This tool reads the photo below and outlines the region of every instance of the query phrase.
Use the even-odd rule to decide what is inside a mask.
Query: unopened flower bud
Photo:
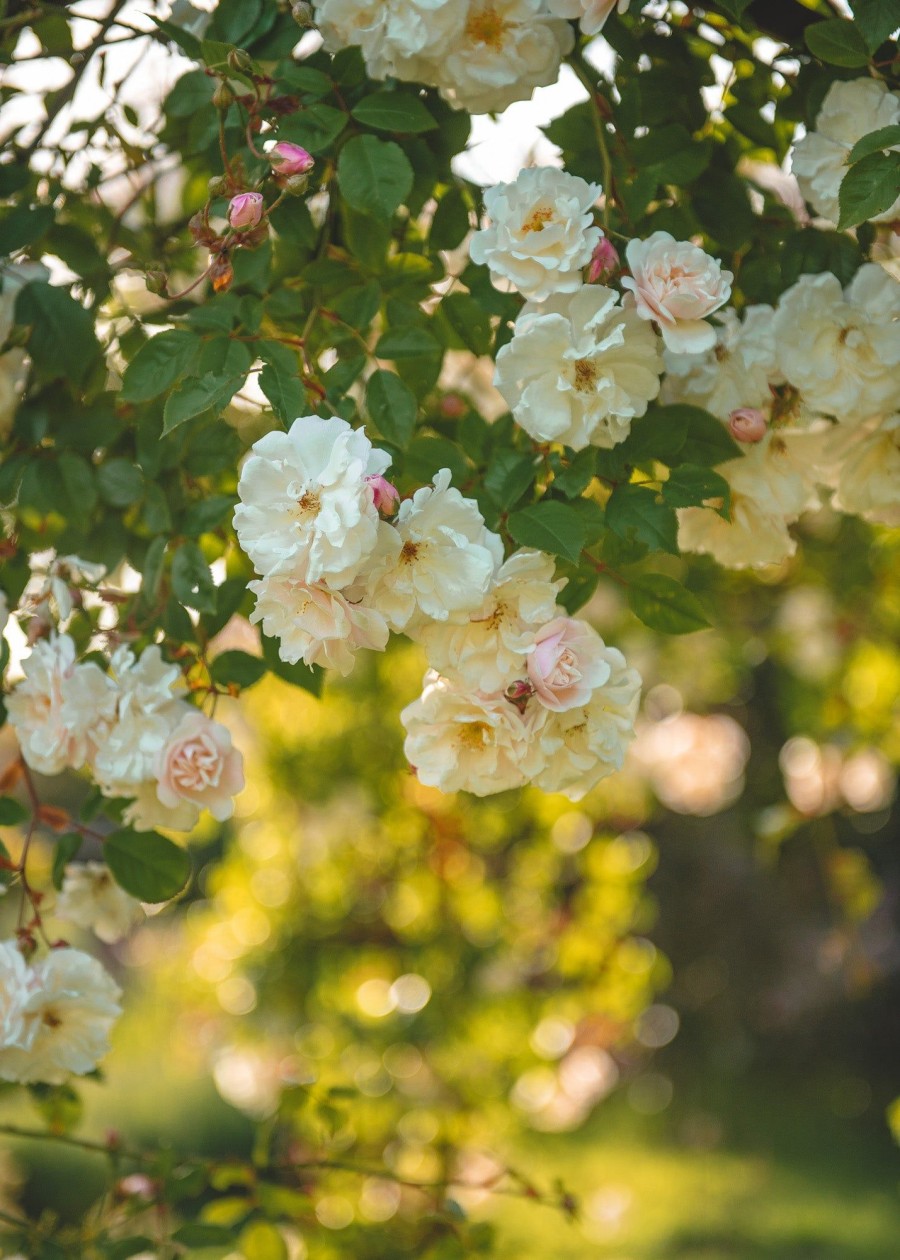
[[[447,418],[452,419],[458,419],[465,415],[467,410],[467,405],[465,399],[460,395],[456,393],[447,393],[440,401],[439,408],[442,415]]]
[[[272,149],[268,151],[266,155],[275,172],[282,176],[306,175],[314,167],[314,159],[309,152],[299,145],[290,142],[282,141],[275,144]]]
[[[256,227],[261,221],[264,210],[264,200],[262,194],[258,192],[245,192],[233,196],[229,204],[227,216],[230,226],[234,229],[239,231]]]
[[[400,495],[395,486],[380,475],[368,475],[365,479],[373,492],[374,504],[377,510],[387,516],[393,515],[400,500]]]
[[[242,49],[234,48],[228,55],[226,60],[229,68],[235,71],[248,71],[252,69],[253,63],[252,59],[248,53]]]
[[[281,182],[284,189],[289,195],[298,196],[302,196],[307,192],[309,184],[309,176],[305,174],[300,174],[287,177]]]
[[[313,27],[315,24],[315,17],[312,5],[305,0],[295,0],[291,7],[291,13],[294,20],[301,28],[306,29]]]
[[[595,283],[609,279],[620,268],[620,257],[617,251],[608,238],[602,237],[593,251],[589,264],[587,280],[588,283]]]
[[[222,196],[228,193],[229,189],[229,182],[225,176],[212,176],[208,182],[208,190],[210,197],[215,197]]]
[[[213,94],[212,103],[217,110],[225,111],[232,105],[235,99],[234,93],[226,82],[221,81],[216,88]]]
[[[505,695],[508,701],[516,707],[520,712],[524,712],[529,699],[534,693],[534,688],[528,680],[521,679],[513,682],[506,688]]]
[[[151,270],[146,273],[145,281],[148,291],[156,295],[165,296],[167,291],[167,276],[162,270]]]
[[[757,408],[745,407],[732,411],[729,417],[729,429],[732,435],[737,441],[747,443],[755,443],[761,441],[765,436],[768,428],[766,418],[763,412]]]

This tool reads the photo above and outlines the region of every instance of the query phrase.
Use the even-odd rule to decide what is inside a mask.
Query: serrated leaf
[[[507,523],[510,534],[517,543],[562,556],[577,565],[586,543],[586,528],[578,513],[571,505],[552,500],[541,502],[511,514]]]
[[[188,420],[207,411],[221,412],[245,381],[244,374],[222,376],[208,371],[204,376],[185,379],[166,400],[163,413],[163,433],[167,434]]]
[[[629,579],[628,598],[630,606],[639,619],[653,629],[669,634],[685,634],[708,627],[709,623],[697,598],[677,581],[665,575],[653,573],[639,575]]]
[[[305,411],[305,390],[296,363],[291,370],[282,362],[269,359],[258,376],[258,385],[272,406],[274,413],[283,424],[289,425]]]
[[[146,342],[138,351],[125,370],[120,396],[125,402],[142,403],[154,399],[173,386],[186,371],[202,344],[199,336],[185,329],[170,329],[161,332]]]
[[[214,682],[224,686],[234,684],[244,689],[252,686],[263,678],[268,670],[266,662],[260,658],[239,650],[228,650],[217,655],[211,665],[211,675]]]
[[[616,487],[606,505],[606,522],[609,528],[624,539],[634,538],[652,549],[677,554],[677,521],[673,508],[658,500],[655,491],[631,484]]]
[[[171,900],[186,886],[191,872],[190,858],[184,850],[156,831],[136,832],[128,827],[107,835],[104,844],[104,858],[117,883],[132,896],[144,902],[155,903]]]
[[[407,359],[413,359],[441,353],[441,347],[434,337],[425,329],[415,326],[407,326],[389,329],[380,339],[375,348],[375,357],[397,361]]]
[[[490,318],[471,295],[457,292],[447,295],[438,307],[439,311],[462,346],[477,355],[485,355],[490,351],[492,336]]]
[[[534,456],[508,449],[501,449],[492,456],[484,480],[484,486],[489,496],[501,511],[510,509],[533,484],[537,472]]]
[[[700,408],[682,404],[665,409],[670,413],[677,411],[686,423],[686,437],[679,456],[679,462],[708,467],[717,465],[739,456],[742,452],[723,423],[710,413]]]
[[[841,183],[839,191],[840,217],[838,227],[842,229],[853,227],[870,220],[888,210],[900,196],[900,152],[876,152],[862,158],[850,168]]]
[[[362,99],[350,112],[358,122],[382,131],[413,134],[437,129],[437,122],[419,97],[409,92],[395,91],[378,91]]]
[[[443,196],[439,202],[432,221],[429,233],[429,245],[432,250],[447,250],[456,248],[463,241],[470,227],[468,204],[460,187],[452,186]]]
[[[406,448],[413,435],[419,406],[414,395],[395,373],[379,369],[369,378],[366,388],[366,408],[369,415],[385,439],[402,449]]]
[[[852,6],[854,14],[854,23],[862,33],[870,52],[874,53],[881,45],[886,40],[900,28],[900,6],[896,0],[854,0]]]
[[[814,56],[827,64],[851,68],[858,68],[866,65],[869,60],[869,52],[864,37],[860,31],[852,22],[838,18],[813,23],[806,27],[804,36],[807,46]]]
[[[900,145],[900,122],[891,125],[882,127],[864,136],[853,146],[848,157],[848,163],[852,165],[871,154],[884,151]],[[900,15],[900,6],[897,13]]]
[[[378,219],[390,219],[409,194],[415,181],[413,169],[402,149],[393,141],[383,141],[374,136],[362,135],[352,138],[342,147],[337,166],[338,182],[342,196],[352,208]]]
[[[95,334],[93,321],[89,312],[64,289],[40,282],[34,282],[25,286],[17,295],[15,309],[15,322],[30,327],[27,344],[29,352],[42,375],[48,379],[67,377],[78,385],[83,381],[100,357],[100,347]]]
[[[96,471],[96,480],[100,495],[109,505],[117,507],[126,507],[140,499],[144,491],[144,479],[141,470],[131,462],[123,458],[116,457],[108,460],[99,466]]]
[[[198,545],[192,542],[186,542],[176,551],[172,563],[172,588],[176,597],[181,603],[201,612],[214,612],[216,604],[215,586],[210,569]]]
[[[729,519],[729,511],[731,495],[730,485],[722,476],[711,469],[689,465],[683,465],[672,470],[669,479],[662,485],[662,495],[667,504],[675,508],[694,506],[699,506],[711,499],[722,499],[722,506],[716,509],[725,519]]]

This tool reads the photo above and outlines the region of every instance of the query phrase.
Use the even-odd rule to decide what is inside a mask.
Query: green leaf
[[[632,484],[617,486],[606,505],[606,520],[608,527],[625,540],[632,538],[644,543],[652,550],[661,550],[677,555],[677,520],[673,509],[658,499],[655,491]]]
[[[197,37],[186,31],[173,22],[151,16],[150,19],[165,36],[179,47],[193,60],[199,60],[200,54],[200,41]]]
[[[721,498],[723,502],[722,507],[716,509],[725,519],[729,519],[729,512],[731,493],[729,484],[722,476],[711,469],[686,464],[674,469],[662,487],[662,494],[666,503],[675,508],[702,505],[706,500]]]
[[[838,227],[844,229],[866,222],[889,209],[900,195],[900,152],[875,152],[861,159],[852,166],[842,180],[839,190],[840,216]]]
[[[224,408],[244,382],[246,375],[220,375],[208,371],[203,377],[185,379],[181,384],[166,400],[163,413],[163,433],[167,434],[186,421],[207,411],[218,413]]]
[[[341,110],[324,104],[315,104],[298,111],[295,115],[280,122],[278,128],[278,139],[298,143],[315,156],[328,149],[348,124],[348,115]]]
[[[869,52],[865,39],[860,31],[852,22],[839,18],[814,23],[806,27],[804,35],[807,46],[812,53],[821,61],[831,65],[853,68],[865,66],[869,60]]]
[[[143,344],[125,370],[120,396],[125,402],[142,403],[154,399],[169,389],[187,370],[202,343],[197,335],[185,329],[170,329],[161,332]]]
[[[136,832],[128,827],[107,835],[104,844],[104,858],[117,883],[132,896],[144,902],[155,903],[171,900],[186,886],[191,873],[191,861],[185,850],[157,832]]]
[[[397,361],[405,359],[417,359],[421,357],[441,353],[441,346],[426,329],[414,326],[407,326],[389,329],[380,339],[375,348],[375,357]]]
[[[684,404],[677,404],[664,410],[686,423],[686,437],[680,453],[680,462],[703,466],[714,466],[739,456],[742,452],[723,423],[710,413],[700,408]]]
[[[44,205],[34,206],[23,203],[8,210],[0,221],[0,255],[6,256],[35,242],[43,236],[54,221],[55,213],[53,207]]]
[[[108,460],[97,468],[96,473],[97,486],[101,497],[112,506],[121,508],[126,507],[139,500],[144,492],[144,479],[141,470],[127,459],[117,457]]]
[[[196,543],[186,542],[178,549],[174,556],[172,564],[172,588],[175,595],[180,602],[200,612],[214,612],[216,604],[215,587],[212,575],[201,550]]]
[[[900,26],[900,8],[896,0],[853,0],[854,24],[862,32],[870,52],[874,53]]]
[[[362,99],[350,112],[358,122],[382,131],[404,133],[419,133],[436,129],[438,124],[421,99],[410,92],[394,91],[379,91]]]
[[[586,528],[579,514],[571,505],[547,500],[512,513],[507,522],[510,534],[517,543],[562,556],[577,564],[586,543]]]
[[[786,239],[781,252],[782,277],[784,285],[790,286],[803,274],[817,274],[827,271],[833,272],[845,287],[849,284],[860,265],[862,257],[859,245],[853,238],[841,232],[823,230],[815,228],[806,228],[789,234]]]
[[[709,623],[697,598],[677,581],[665,575],[653,573],[636,576],[629,580],[628,599],[633,612],[649,627],[667,634],[685,634],[708,627]]]
[[[395,373],[379,369],[369,378],[366,389],[366,409],[379,431],[388,441],[404,450],[413,436],[419,405],[414,395]]]
[[[316,696],[320,696],[324,680],[324,670],[319,666],[308,667],[302,662],[291,664],[282,661],[279,655],[279,645],[275,639],[262,635],[261,642],[264,662],[272,673],[282,680],[309,692]]]
[[[414,172],[403,150],[394,142],[381,140],[373,136],[363,135],[351,138],[342,148],[338,159],[337,172],[341,194],[352,208],[378,219],[390,219],[411,191],[414,180]]]
[[[289,425],[305,411],[305,392],[296,361],[289,368],[284,361],[269,358],[258,378],[259,386],[272,406],[274,413],[283,424]]]
[[[82,305],[63,289],[40,282],[33,282],[22,289],[16,298],[15,323],[30,326],[28,350],[41,373],[46,379],[69,378],[76,384],[82,383],[100,357],[100,347],[95,335],[92,318]]]
[[[51,878],[54,887],[58,890],[62,887],[66,867],[78,853],[83,842],[83,837],[79,834],[75,832],[62,835],[55,845],[51,871]]]
[[[491,459],[484,480],[484,488],[499,510],[504,511],[510,509],[522,496],[534,482],[537,470],[534,456],[507,448],[503,448],[496,452]]]
[[[891,125],[882,127],[864,136],[853,146],[847,160],[851,166],[863,158],[877,152],[882,152],[900,144],[900,122]]]
[[[462,189],[452,185],[440,200],[431,223],[428,241],[431,250],[449,250],[458,247],[465,237],[470,227],[469,208]]]
[[[624,442],[613,448],[611,455],[620,459],[623,464],[638,465],[658,461],[671,467],[678,458],[686,443],[689,421],[688,408],[677,406],[655,406],[643,417],[633,421],[629,435]]]
[[[190,505],[180,520],[180,531],[190,537],[198,537],[221,526],[233,510],[236,500],[232,495],[212,495]]]
[[[0,797],[0,827],[17,827],[29,817],[29,810],[17,800],[11,797]]]
[[[228,650],[217,655],[211,664],[211,675],[214,682],[223,686],[236,685],[244,689],[252,686],[264,677],[268,669],[266,662],[260,658],[239,650]]]
[[[723,9],[727,14],[736,20],[740,20],[744,12],[748,7],[752,0],[719,0],[719,8]]]
[[[438,309],[462,347],[479,356],[488,354],[491,348],[492,332],[490,318],[475,299],[469,294],[456,292],[447,295],[440,304]]]

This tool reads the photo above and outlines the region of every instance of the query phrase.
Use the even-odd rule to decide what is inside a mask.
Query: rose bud
[[[747,443],[755,443],[760,441],[765,437],[767,430],[767,422],[764,413],[757,408],[745,407],[732,411],[729,417],[729,429],[732,435],[737,441]]]
[[[607,279],[620,269],[620,257],[617,251],[608,238],[602,237],[593,252],[589,263],[587,283],[596,283]]]
[[[282,141],[275,144],[273,148],[266,155],[276,174],[285,177],[306,174],[314,167],[314,159],[305,149],[296,144]]]
[[[260,223],[264,209],[264,202],[262,194],[257,192],[246,192],[235,195],[229,203],[227,218],[231,227],[236,230],[243,230],[256,227]]]
[[[377,510],[387,516],[393,515],[401,496],[395,487],[381,475],[374,474],[366,477],[367,484],[372,488],[375,506]]]

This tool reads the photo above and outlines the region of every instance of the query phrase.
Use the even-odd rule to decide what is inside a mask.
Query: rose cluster
[[[105,671],[94,661],[79,660],[74,640],[64,633],[37,642],[23,664],[24,677],[7,698],[7,709],[26,763],[40,774],[55,775],[66,769],[88,768],[104,796],[129,801],[123,819],[140,831],[161,827],[190,831],[205,808],[221,821],[233,813],[233,796],[243,788],[242,758],[227,729],[180,696],[181,670],[165,661],[156,645],[147,646],[138,658],[124,645],[114,650]]]
[[[271,432],[256,443],[241,472],[234,522],[239,541],[261,576],[249,585],[258,598],[251,620],[277,639],[282,660],[319,664],[349,673],[359,647],[384,650],[391,630],[421,642],[431,665],[422,697],[403,712],[407,754],[423,782],[448,790],[466,789],[482,796],[531,781],[545,789],[579,795],[620,764],[631,733],[640,687],[638,675],[586,624],[559,615],[553,559],[537,551],[518,551],[505,560],[502,539],[487,528],[475,501],[460,494],[446,468],[396,508],[397,492],[385,478],[389,458],[340,418],[299,417],[287,433]]]

